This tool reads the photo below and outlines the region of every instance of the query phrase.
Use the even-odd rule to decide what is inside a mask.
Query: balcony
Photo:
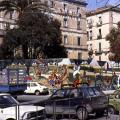
[[[89,30],[90,29],[93,27],[92,23],[88,23]]]
[[[102,21],[100,21],[97,23],[97,27],[103,26],[102,25]]]
[[[97,38],[98,39],[102,39],[102,35],[98,35]]]

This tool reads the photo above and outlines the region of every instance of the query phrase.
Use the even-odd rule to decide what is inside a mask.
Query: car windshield
[[[66,95],[66,93],[67,89],[60,89],[62,90],[58,90],[51,96],[61,96],[62,97]]]
[[[39,83],[39,85],[44,86],[42,83]]]
[[[9,95],[1,95],[0,98],[0,105],[1,109],[3,107],[8,107],[17,105],[18,103],[14,98]]]

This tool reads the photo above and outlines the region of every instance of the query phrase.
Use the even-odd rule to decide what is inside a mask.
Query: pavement
[[[97,118],[95,117],[91,117],[87,120],[120,120],[120,116],[118,115],[111,115],[109,116],[105,116]],[[61,120],[79,120],[77,118],[71,119],[73,118],[67,119],[69,118],[65,118],[63,119],[58,119]],[[59,120],[57,119],[47,118],[44,120]]]

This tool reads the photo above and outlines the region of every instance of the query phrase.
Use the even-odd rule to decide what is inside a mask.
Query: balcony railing
[[[88,23],[88,27],[91,28],[93,27],[92,23]]]
[[[102,21],[100,21],[97,23],[97,27],[103,26],[102,25]]]
[[[95,50],[95,55],[101,55],[103,51],[101,50],[97,50],[96,52]]]

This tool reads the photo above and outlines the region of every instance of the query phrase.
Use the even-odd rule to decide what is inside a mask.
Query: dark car
[[[107,108],[108,102],[108,97],[97,87],[81,86],[83,87],[64,87],[58,90],[57,89],[55,93],[49,98],[50,99],[46,101],[45,106],[45,110],[47,115],[59,115],[59,114],[63,115],[67,114],[71,115],[72,114],[77,115],[78,119],[81,120],[86,120],[88,117],[89,113],[95,113],[101,115],[103,114],[105,109]]]

